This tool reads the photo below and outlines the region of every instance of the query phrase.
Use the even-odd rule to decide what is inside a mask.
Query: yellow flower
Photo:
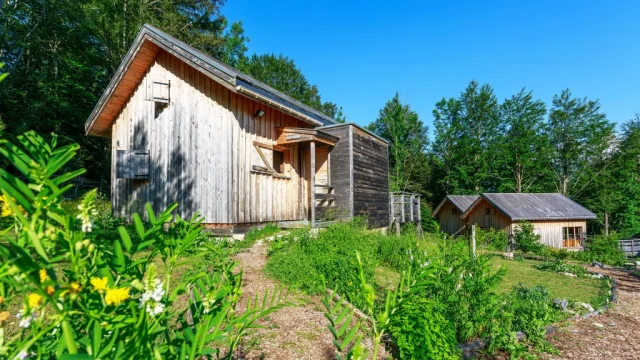
[[[128,288],[116,288],[114,289],[108,289],[106,293],[105,300],[108,305],[118,305],[130,297],[129,291],[131,290]]]
[[[70,285],[70,291],[73,293],[78,293],[80,291],[81,287],[79,283],[77,282],[72,282]]]
[[[102,278],[92,278],[90,281],[95,290],[99,291],[103,291],[108,289],[107,282],[108,284],[108,280],[107,276]]]
[[[50,296],[52,296],[55,292],[55,291],[54,287],[50,286],[47,286],[45,289],[46,293]]]
[[[42,302],[42,296],[38,294],[34,293],[32,293],[27,296],[28,300],[28,304],[29,308],[34,309],[39,307]]]
[[[42,283],[43,283],[48,280],[49,280],[49,277],[47,273],[46,269],[40,269],[39,274],[41,284]]]
[[[13,211],[7,202],[7,198],[3,196],[0,195],[0,216],[3,217],[7,217],[13,215],[14,213]],[[18,209],[22,212],[24,212],[23,208],[19,205],[18,204]]]
[[[3,312],[0,312],[0,324],[5,321],[9,318],[9,312],[5,312],[7,311]]]

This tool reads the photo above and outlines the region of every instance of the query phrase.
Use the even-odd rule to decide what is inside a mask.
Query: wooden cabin
[[[534,228],[534,232],[540,235],[542,244],[555,247],[579,250],[583,248],[583,241],[587,231],[587,220],[595,219],[596,215],[579,204],[559,193],[528,194],[524,193],[486,193],[476,196],[470,204],[471,196],[447,196],[434,212],[434,216],[438,217],[441,230],[446,233],[453,235],[466,234],[472,224],[482,229],[490,228],[505,231],[511,235],[520,222],[525,221],[532,223]],[[455,208],[455,212],[447,209]]]
[[[433,216],[437,218],[442,232],[455,236],[466,233],[466,229],[464,221],[461,216],[475,201],[480,195],[447,195],[443,201],[434,209]]]
[[[354,124],[336,124],[333,119],[238,71],[149,25],[145,25],[85,124],[86,135],[110,137],[112,163],[111,190],[114,215],[128,219],[136,212],[142,213],[144,204],[150,203],[156,212],[175,202],[179,204],[178,215],[187,218],[199,211],[208,227],[230,234],[252,225],[269,222],[293,223],[314,225],[323,220],[347,219],[357,215],[369,215],[371,227],[388,227],[388,142]]]

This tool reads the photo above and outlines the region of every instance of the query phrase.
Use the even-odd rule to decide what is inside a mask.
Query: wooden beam
[[[315,210],[316,205],[315,200],[315,141],[310,141],[310,177],[311,205],[310,203],[311,209],[311,227],[314,228],[316,227]]]

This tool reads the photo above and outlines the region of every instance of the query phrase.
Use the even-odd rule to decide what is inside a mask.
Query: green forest
[[[626,236],[640,232],[640,116],[629,114],[630,120],[617,126],[601,111],[598,99],[574,96],[570,89],[559,89],[554,99],[540,99],[528,88],[505,99],[499,99],[491,85],[471,81],[459,94],[443,94],[442,100],[433,105],[433,129],[428,129],[422,119],[389,88],[389,100],[367,127],[390,142],[390,176],[392,189],[419,192],[433,207],[447,194],[471,194],[485,192],[560,192],[581,203],[598,215],[589,232],[602,233],[608,221],[611,230]],[[0,63],[6,63],[1,71],[8,74],[0,87],[0,127],[8,139],[32,129],[41,134],[57,133],[61,144],[80,143],[81,149],[70,167],[87,169],[86,178],[97,181],[108,182],[110,160],[107,140],[84,136],[84,122],[143,24],[151,24],[342,122],[347,121],[340,105],[323,99],[319,89],[308,81],[300,68],[285,54],[249,54],[250,35],[245,33],[241,22],[230,24],[223,14],[224,1],[212,0],[105,1],[95,0],[3,1],[0,6]]]

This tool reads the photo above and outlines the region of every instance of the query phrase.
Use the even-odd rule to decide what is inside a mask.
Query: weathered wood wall
[[[534,227],[534,231],[541,236],[541,243],[558,248],[563,248],[563,235],[562,231],[564,227],[581,227],[583,235],[587,233],[587,226],[585,220],[579,221],[530,221]],[[514,227],[519,225],[514,222]]]
[[[353,217],[353,184],[352,179],[353,169],[352,165],[353,143],[351,140],[353,126],[348,125],[330,127],[322,130],[326,133],[340,138],[331,152],[331,181],[336,197],[334,209],[337,218],[344,220]]]
[[[442,208],[438,214],[438,218],[440,229],[443,232],[450,235],[465,235],[466,233],[464,228],[465,224],[464,220],[460,218],[461,212],[457,208],[448,201],[442,206]]]
[[[276,127],[309,127],[309,125],[279,111],[232,92],[166,52],[162,51],[119,115],[112,128],[112,197],[114,212],[117,216],[129,217],[136,211],[140,212],[146,202],[151,202],[156,212],[175,202],[180,204],[179,215],[190,218],[197,209],[205,218],[205,222],[212,224],[248,223],[304,219],[301,171],[299,145],[291,146],[288,179],[281,179],[251,171],[253,165],[262,165],[261,160],[254,146],[254,141],[269,144],[276,144]],[[116,179],[116,150],[149,150],[151,166],[149,181]],[[154,81],[170,82],[170,103],[163,107],[150,100],[146,85]],[[258,109],[265,110],[265,116],[258,118],[254,115]]]
[[[511,219],[490,203],[484,199],[482,199],[467,216],[465,223],[469,229],[471,225],[475,225],[480,228],[492,228],[498,230],[504,230],[510,233],[511,229]]]
[[[388,150],[387,144],[357,127],[352,126],[353,158],[353,209],[354,216],[365,215],[369,216],[369,226],[374,227],[385,227],[389,226],[390,211],[389,206],[389,173]]]

